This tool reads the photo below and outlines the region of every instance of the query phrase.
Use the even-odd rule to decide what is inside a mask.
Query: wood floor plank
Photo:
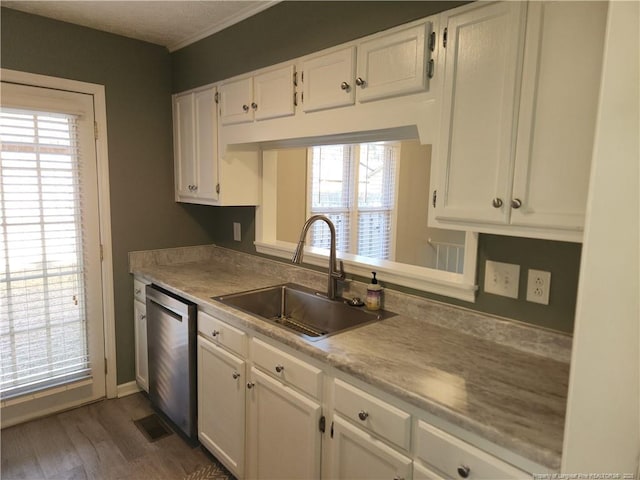
[[[135,394],[120,399],[106,400],[48,417],[5,429],[1,433],[2,480],[44,480],[48,479],[65,480],[180,480],[202,466],[212,464],[211,458],[199,447],[193,448],[175,433],[152,443],[147,440],[135,425],[133,421],[151,414],[153,410],[147,397],[142,394]]]

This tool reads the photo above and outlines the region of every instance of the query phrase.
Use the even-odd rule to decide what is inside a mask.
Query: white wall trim
[[[126,383],[117,385],[117,397],[119,398],[123,397],[140,392],[141,390],[136,381],[131,381]]]
[[[106,398],[115,398],[117,394],[117,377],[115,335],[115,309],[114,302],[111,223],[109,179],[109,170],[105,87],[102,85],[7,69],[0,69],[0,78],[4,81],[21,84],[89,94],[94,97],[94,110],[95,118],[98,124],[98,138],[96,142],[96,152],[98,176],[98,191],[100,210],[100,235],[103,248],[102,277],[105,355],[107,365],[106,384]]]
[[[224,21],[218,22],[174,44],[168,46],[168,50],[172,52],[187,46],[209,36],[210,36],[246,19],[280,2],[280,0],[265,0],[250,8],[245,9],[230,17],[225,19]]]

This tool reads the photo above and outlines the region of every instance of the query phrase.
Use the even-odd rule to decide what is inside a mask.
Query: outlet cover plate
[[[528,270],[527,291],[526,300],[530,302],[548,305],[549,303],[550,284],[551,278],[551,272],[530,269]]]
[[[518,297],[520,265],[487,260],[485,270],[485,275],[484,290],[485,292],[517,299]]]

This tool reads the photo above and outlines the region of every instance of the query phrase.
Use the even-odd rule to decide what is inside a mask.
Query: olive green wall
[[[285,1],[225,30],[184,48],[172,54],[173,91],[177,92],[199,86],[290,59],[361,37],[403,23],[449,9],[466,2],[382,1],[328,2]],[[546,241],[480,234],[478,258],[478,295],[474,304],[397,287],[401,290],[480,311],[510,318],[565,332],[572,332],[575,309],[581,244]],[[253,245],[254,217],[252,206],[240,209],[220,209],[216,217],[216,230],[211,232],[216,243],[255,254]],[[521,265],[519,299],[512,299],[483,293],[484,267],[486,259]],[[528,268],[551,271],[552,275],[549,307],[526,302],[526,281]],[[232,240],[232,224],[235,220],[243,224],[243,240],[240,244]]]
[[[134,352],[132,280],[128,272],[127,252],[131,251],[176,246],[210,243],[213,218],[209,211],[174,203],[171,107],[171,72],[169,53],[162,47],[3,8],[1,14],[1,67],[105,85],[106,95],[110,185],[118,384],[134,380]]]

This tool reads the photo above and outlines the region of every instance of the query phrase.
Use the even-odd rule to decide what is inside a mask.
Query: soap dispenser
[[[366,305],[367,310],[378,310],[381,308],[382,300],[382,293],[383,289],[378,283],[376,276],[376,272],[372,272],[372,278],[371,283],[367,286]]]

